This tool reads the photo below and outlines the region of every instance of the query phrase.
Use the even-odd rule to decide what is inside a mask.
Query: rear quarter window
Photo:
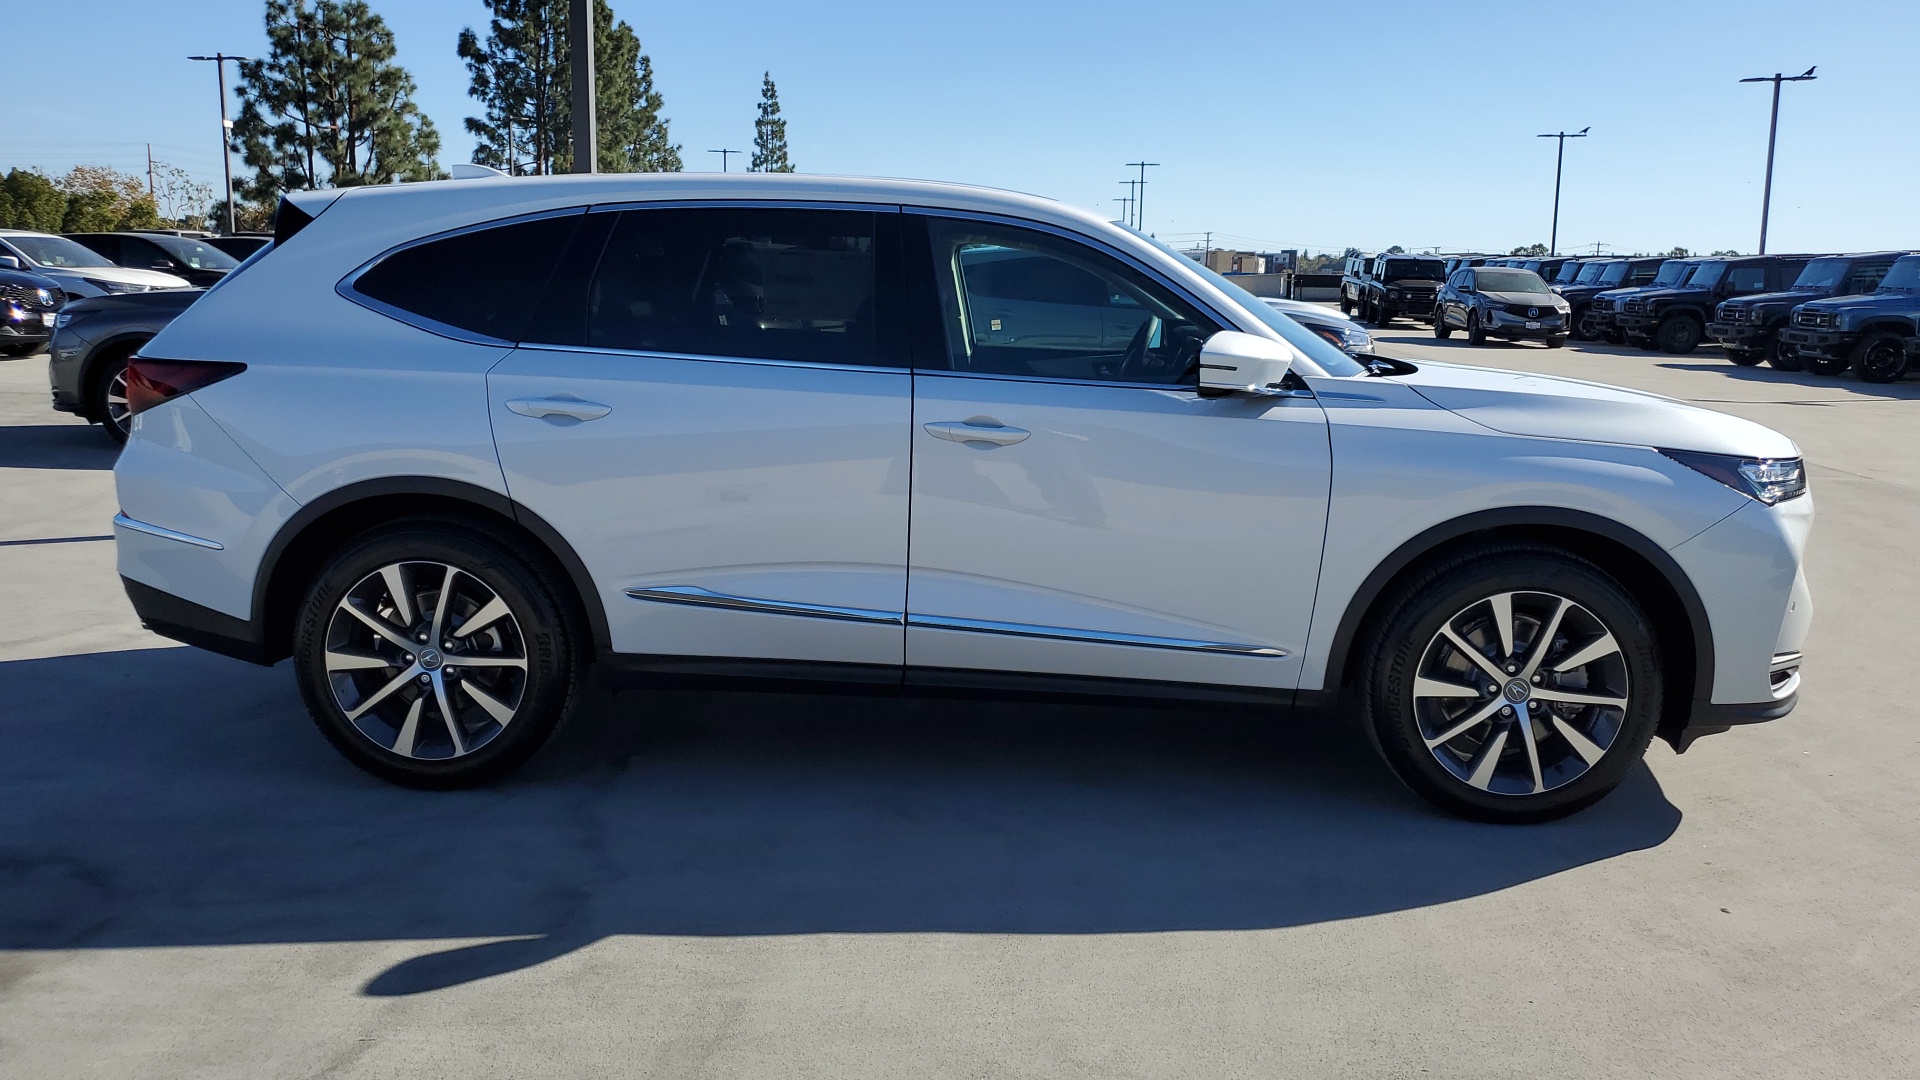
[[[404,247],[386,255],[348,282],[349,294],[402,319],[430,330],[449,328],[503,341],[519,342],[560,258],[584,214],[577,212],[478,228]]]

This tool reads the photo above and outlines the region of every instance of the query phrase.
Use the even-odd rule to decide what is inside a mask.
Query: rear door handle
[[[523,398],[510,400],[505,403],[508,410],[521,415],[536,418],[561,416],[583,421],[595,420],[607,415],[613,410],[609,406],[579,399],[559,397],[542,398]]]
[[[937,438],[960,443],[981,442],[1004,446],[1019,443],[1029,438],[1031,433],[1026,430],[1003,425],[987,417],[975,417],[961,422],[931,422],[924,425],[924,429],[931,435]]]

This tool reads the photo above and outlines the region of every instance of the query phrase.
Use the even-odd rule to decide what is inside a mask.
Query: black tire
[[[1660,322],[1655,332],[1654,341],[1661,351],[1674,355],[1685,355],[1694,351],[1704,337],[1704,328],[1698,319],[1686,314],[1678,314],[1669,316]]]
[[[1870,383],[1891,383],[1906,375],[1909,364],[1905,337],[1892,331],[1878,330],[1865,333],[1852,352],[1851,368],[1857,378]]]
[[[1804,355],[1797,358],[1803,369],[1810,373],[1826,377],[1837,377],[1848,373],[1851,367],[1851,360],[1847,357],[1832,358]]]
[[[1727,348],[1723,350],[1727,359],[1736,366],[1745,367],[1752,367],[1761,363],[1764,358],[1764,353],[1753,351]]]
[[[1565,345],[1567,338],[1565,335],[1552,335],[1545,338],[1545,343],[1548,348],[1553,349],[1558,349]]]
[[[1351,301],[1343,291],[1339,304],[1339,309],[1343,316],[1350,317],[1353,313],[1353,306]]]
[[[1615,345],[1620,345],[1625,344],[1627,340],[1624,332],[1616,329],[1608,329],[1602,332],[1602,336],[1607,343]]]
[[[106,434],[117,445],[124,445],[130,434],[132,420],[126,397],[125,374],[129,359],[142,343],[134,343],[119,348],[95,362],[95,369],[89,376],[87,408],[89,417],[99,423]]]
[[[1628,337],[1628,342],[1637,348],[1643,351],[1659,351],[1659,345],[1655,338]]]
[[[1357,678],[1362,724],[1388,765],[1409,788],[1449,813],[1478,820],[1514,824],[1553,820],[1587,807],[1615,789],[1644,754],[1657,726],[1665,686],[1657,638],[1642,609],[1611,575],[1586,559],[1552,548],[1516,545],[1485,548],[1449,559],[1421,572],[1368,636]],[[1470,646],[1505,652],[1492,626],[1500,595],[1508,596],[1513,656],[1481,657],[1485,664],[1509,673],[1500,683],[1441,635],[1449,627]],[[1536,679],[1524,679],[1537,638],[1549,624],[1557,627]],[[1552,665],[1604,646],[1607,633],[1616,647],[1562,673]],[[1619,700],[1619,706],[1547,700],[1569,693]],[[1433,695],[1436,681],[1466,693]],[[1569,603],[1557,624],[1552,618],[1556,603]]]
[[[295,674],[309,711],[330,743],[363,770],[396,784],[423,789],[452,789],[488,783],[527,762],[563,723],[577,702],[584,671],[584,639],[556,571],[470,526],[415,518],[349,542],[312,581],[296,619],[294,646]],[[459,639],[449,636],[491,605],[490,597],[504,603],[506,611]],[[396,566],[413,610],[401,612],[383,569]],[[442,581],[453,584],[444,617],[437,610]],[[341,701],[342,694],[359,698],[358,723]],[[367,616],[356,619],[341,609],[350,599]],[[410,640],[419,644],[417,657],[398,648]],[[377,667],[351,664],[367,658],[388,661]],[[347,665],[330,668],[329,656],[349,658]],[[380,622],[391,634],[373,630],[367,617]],[[442,640],[425,636],[437,624]],[[454,573],[433,579],[449,566]]]
[[[1470,345],[1481,346],[1486,343],[1486,334],[1479,321],[1477,312],[1470,311],[1467,316],[1466,332]]]
[[[1596,340],[1601,336],[1601,332],[1593,317],[1590,305],[1580,305],[1571,312],[1569,319],[1571,335],[1575,340],[1584,341]]]
[[[1452,329],[1446,325],[1443,308],[1436,307],[1433,318],[1434,334],[1435,338],[1441,340],[1448,340],[1452,333]]]
[[[1372,304],[1370,311],[1370,320],[1378,327],[1385,328],[1391,322],[1391,314],[1383,301],[1377,301]]]

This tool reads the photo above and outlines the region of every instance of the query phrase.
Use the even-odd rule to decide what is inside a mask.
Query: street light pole
[[[592,0],[571,0],[569,19],[572,88],[571,98],[573,137],[572,172],[576,174],[597,172],[597,116],[595,70],[595,24]]]
[[[231,122],[227,114],[227,101],[224,83],[224,62],[229,61],[246,61],[252,58],[217,53],[210,55],[189,56],[191,61],[210,61],[216,64],[221,123],[222,156],[225,185],[228,234],[237,232],[233,188],[231,176],[230,143]]]
[[[1745,78],[1738,81],[1743,83],[1772,82],[1772,102],[1761,227],[1758,254],[1765,255],[1770,207],[1771,185],[1774,163],[1781,84],[1785,82],[1814,81],[1817,65],[1798,76],[1786,77],[1779,73],[1766,77]]]
[[[1557,223],[1560,200],[1562,171],[1564,155],[1564,143],[1567,138],[1586,137],[1590,130],[1590,126],[1576,133],[1567,133],[1563,131],[1555,133],[1538,135],[1537,137],[1557,139],[1556,172],[1549,257],[1557,256]]]

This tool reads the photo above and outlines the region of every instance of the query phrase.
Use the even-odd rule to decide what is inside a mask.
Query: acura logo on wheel
[[[429,648],[420,651],[416,660],[423,670],[432,671],[439,669],[442,664],[442,654],[437,650]]]
[[[1504,695],[1507,700],[1516,704],[1526,701],[1530,696],[1530,687],[1526,681],[1518,679],[1508,681],[1504,689]]]

